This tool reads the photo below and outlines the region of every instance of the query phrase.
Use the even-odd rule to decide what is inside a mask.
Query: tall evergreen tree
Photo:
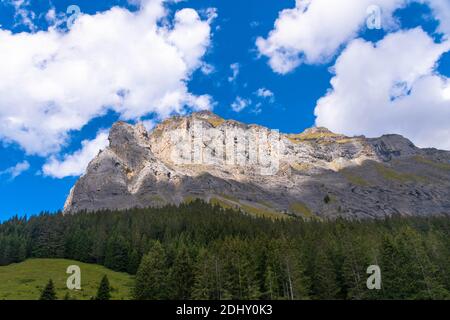
[[[136,275],[135,281],[134,298],[138,300],[158,300],[170,298],[168,284],[166,255],[164,249],[159,241],[156,241],[152,246],[148,254],[144,255],[142,259]]]
[[[257,269],[255,263],[252,259],[251,248],[249,247],[249,243],[238,238],[226,238],[223,243],[222,250],[222,266],[224,282],[223,289],[223,299],[258,299],[261,294],[259,290],[260,286],[257,276]]]
[[[318,248],[318,251],[315,257],[315,268],[313,276],[312,287],[313,292],[314,296],[318,299],[325,299],[329,300],[338,298],[339,289],[336,278],[335,268],[330,258],[324,250],[323,248]]]
[[[107,244],[105,256],[105,266],[112,269],[116,271],[127,271],[128,263],[128,252],[129,248],[124,237],[120,235],[115,235],[111,237]]]
[[[173,263],[173,266],[171,271],[172,289],[174,294],[174,298],[182,300],[189,299],[191,298],[192,289],[194,282],[194,264],[187,247],[182,243],[178,249],[177,248],[177,253]]]
[[[48,283],[47,284],[42,291],[40,296],[40,300],[56,300],[57,298],[54,286],[52,279],[49,279]]]
[[[97,293],[96,298],[96,300],[110,300],[111,296],[111,290],[109,282],[107,275],[104,275],[101,280]]]
[[[214,260],[205,248],[200,248],[194,268],[194,282],[192,292],[192,298],[201,300],[216,299],[220,299],[220,294],[217,289],[215,278],[216,273]]]
[[[133,249],[130,253],[128,259],[127,268],[127,272],[131,274],[136,274],[137,271],[139,266],[140,261],[140,257],[136,249]]]

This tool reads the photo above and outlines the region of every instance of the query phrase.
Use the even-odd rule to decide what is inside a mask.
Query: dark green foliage
[[[170,297],[169,290],[170,292],[170,283],[169,285],[167,270],[168,270],[166,257],[164,249],[159,241],[156,241],[152,246],[148,254],[144,255],[136,275],[134,294],[135,299],[142,300],[166,299]]]
[[[15,217],[0,225],[0,266],[35,257],[66,258],[104,265],[114,270],[136,274],[135,297],[141,299],[449,299],[450,281],[450,221],[449,216],[435,217],[392,217],[381,220],[351,221],[340,219],[332,221],[305,221],[299,218],[276,221],[253,217],[197,201],[184,205],[121,211],[107,211],[69,215],[45,213],[28,219]],[[368,265],[379,265],[382,273],[382,290],[367,290],[366,281],[369,276],[366,272]]]
[[[128,265],[129,259],[128,255],[132,253],[129,249],[129,247],[124,237],[119,235],[115,235],[107,241],[104,261],[104,265],[109,268],[114,270],[121,271],[128,271]]]
[[[192,288],[194,284],[194,261],[191,255],[187,246],[183,242],[179,247],[175,249],[176,252],[176,256],[173,262],[173,266],[171,272],[171,280],[173,293],[173,297],[180,300],[187,299],[191,298],[192,292]]]
[[[41,293],[40,300],[56,300],[57,298],[54,286],[52,279],[51,278]]]
[[[111,296],[110,290],[111,292],[111,290],[109,282],[107,275],[106,276],[105,274],[101,280],[97,293],[96,298],[96,300],[110,300]]]

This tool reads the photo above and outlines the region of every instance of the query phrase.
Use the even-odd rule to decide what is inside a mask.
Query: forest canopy
[[[349,221],[341,219],[326,221],[305,220],[298,218],[275,220],[255,217],[198,201],[177,206],[119,211],[84,212],[76,214],[46,213],[28,218],[14,217],[0,225],[0,265],[6,265],[30,258],[64,258],[103,265],[113,270],[126,272],[135,275],[136,282],[133,295],[137,299],[450,299],[450,220],[448,216],[436,217],[391,217],[380,220]],[[382,290],[369,290],[366,285],[369,265],[380,265],[382,280]]]

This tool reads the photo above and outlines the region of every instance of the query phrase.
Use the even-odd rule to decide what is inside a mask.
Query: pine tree
[[[221,249],[223,250],[223,267],[222,265],[224,283],[223,290],[223,294],[222,298],[227,299],[258,299],[261,294],[259,290],[260,286],[259,279],[257,277],[256,261],[251,260],[255,258],[251,254],[254,250],[250,247],[248,242],[237,238],[226,238]]]
[[[217,298],[221,295],[215,295],[215,286],[214,275],[215,273],[213,260],[205,248],[200,249],[197,257],[197,261],[194,268],[194,283],[192,293],[192,299],[205,300]]]
[[[137,270],[139,266],[140,261],[140,257],[136,249],[133,249],[130,254],[128,258],[127,272],[131,274],[136,274]]]
[[[263,295],[264,299],[274,300],[278,298],[278,282],[275,274],[271,266],[269,265],[266,270],[265,274],[264,275],[264,285],[265,291]]]
[[[167,280],[167,264],[164,249],[159,241],[156,241],[151,248],[148,254],[144,255],[142,259],[136,275],[135,281],[134,298],[138,300],[158,300],[167,299],[169,296],[169,290]]]
[[[105,258],[105,266],[111,269],[118,271],[127,271],[128,263],[128,247],[126,241],[123,236],[114,235],[108,242],[106,249]]]
[[[41,293],[40,300],[57,300],[57,298],[54,286],[52,279],[51,278]]]
[[[172,286],[174,293],[174,298],[176,299],[183,300],[190,299],[194,282],[194,267],[193,262],[186,246],[183,243],[177,250],[177,254],[174,260],[171,274]]]
[[[111,290],[109,282],[107,275],[106,276],[105,274],[101,280],[97,293],[96,298],[96,300],[110,300],[111,296],[110,290],[111,292]]]
[[[296,300],[309,298],[309,281],[308,277],[304,274],[304,269],[301,263],[302,259],[299,255],[294,252],[287,251],[284,256],[284,265],[286,277],[286,282],[288,290],[289,296],[288,294],[289,299]]]
[[[315,258],[315,268],[313,276],[312,287],[314,295],[318,299],[336,299],[339,292],[339,288],[337,283],[335,269],[333,264],[329,256],[324,252],[324,248],[319,248]]]
[[[385,239],[382,248],[382,268],[383,297],[387,299],[440,299],[448,297],[448,292],[445,288],[439,281],[439,276],[438,269],[430,260],[424,249],[423,245],[420,240],[419,234],[409,227],[404,227],[398,235],[394,238]]]
[[[344,236],[342,242],[342,256],[341,277],[342,281],[341,285],[344,292],[343,298],[350,299],[365,299],[369,293],[366,283],[368,275],[366,274],[367,268],[370,264],[367,252],[370,250],[364,243],[364,241],[355,235],[353,235],[354,239]],[[372,291],[372,293],[376,293],[376,291]]]

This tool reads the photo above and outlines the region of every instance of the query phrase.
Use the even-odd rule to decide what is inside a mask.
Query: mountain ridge
[[[450,213],[450,152],[433,149],[419,149],[408,139],[396,134],[384,135],[378,138],[352,137],[334,133],[325,128],[316,127],[310,128],[299,134],[286,134],[257,125],[224,119],[208,111],[202,111],[185,116],[175,116],[162,122],[148,133],[142,124],[132,125],[122,122],[115,123],[109,132],[110,145],[91,161],[85,173],[73,187],[64,207],[64,212],[71,213],[84,210],[119,209],[177,204],[198,198],[227,207],[237,207],[251,214],[275,217],[285,217],[285,213],[311,218],[318,217],[375,218],[393,214],[412,215],[445,214]]]

